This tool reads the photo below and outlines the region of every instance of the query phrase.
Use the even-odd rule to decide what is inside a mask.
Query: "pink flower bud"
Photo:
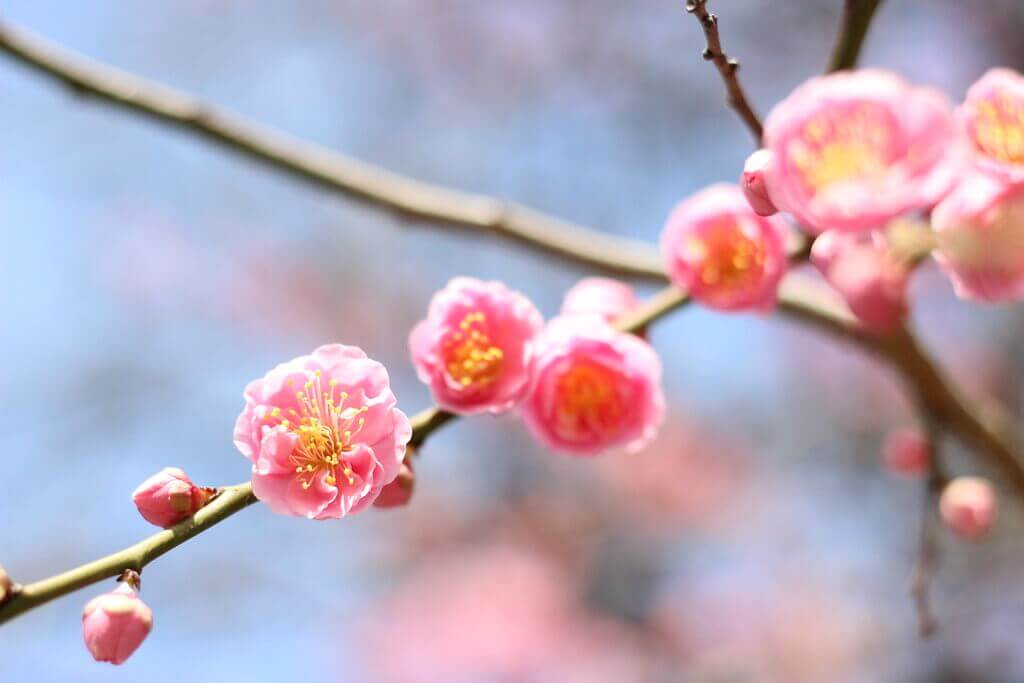
[[[94,598],[87,603],[83,611],[83,635],[85,643],[95,660],[119,665],[126,661],[145,639],[152,628],[152,611],[139,597],[136,590],[125,581],[113,591]]]
[[[829,283],[842,295],[851,311],[867,329],[877,332],[886,332],[900,324],[907,315],[906,291],[910,274],[909,268],[894,258],[885,245],[857,236],[830,231],[817,238],[812,247],[811,260]]]
[[[166,528],[175,525],[191,516],[208,502],[212,494],[211,490],[196,486],[180,468],[169,467],[162,470],[142,482],[133,493],[133,501],[144,519],[154,525]]]
[[[882,456],[885,467],[891,472],[899,475],[916,477],[924,473],[930,465],[931,453],[930,446],[924,434],[913,428],[902,428],[889,431],[882,446]]]
[[[379,496],[374,502],[374,506],[380,508],[390,508],[404,506],[410,501],[414,490],[415,482],[415,476],[412,459],[407,457],[396,479],[382,489]]]
[[[778,212],[768,193],[767,187],[766,174],[770,172],[772,153],[765,149],[759,149],[748,157],[744,166],[740,182],[744,195],[754,212],[761,216],[772,216]]]
[[[926,88],[912,87],[890,71],[863,69],[813,78],[796,89],[773,109],[765,123],[765,147],[773,152],[771,173],[766,176],[771,198],[780,211],[790,212],[807,228],[817,234],[829,228],[845,231],[871,231],[906,212],[929,207],[953,184],[963,156],[953,152],[963,146],[951,107],[942,94]]]
[[[978,540],[987,533],[995,521],[997,514],[997,503],[995,491],[987,480],[979,477],[957,477],[948,483],[940,497],[940,513],[945,524],[957,535],[968,540]]]
[[[618,318],[640,305],[640,302],[631,286],[618,280],[600,277],[588,277],[577,282],[565,295],[561,309],[562,315],[598,315],[610,323],[614,323]]]
[[[661,250],[671,280],[703,305],[720,310],[767,311],[774,307],[779,283],[787,268],[785,248],[786,226],[780,217],[763,217],[754,213],[738,186],[716,183],[678,204],[669,217],[661,237]]]
[[[6,600],[10,598],[14,590],[14,584],[4,568],[0,565],[0,605],[2,605]]]

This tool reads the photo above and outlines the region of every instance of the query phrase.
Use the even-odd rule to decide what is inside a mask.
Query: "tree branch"
[[[509,201],[445,188],[408,178],[293,137],[209,105],[185,93],[78,56],[24,30],[0,23],[0,51],[71,88],[78,95],[89,96],[205,138],[303,180],[387,210],[403,218],[457,227],[476,232],[493,233],[538,251],[612,274],[661,281],[661,261],[655,253],[635,241],[604,234],[541,213]]]
[[[740,65],[737,60],[729,58],[722,48],[717,17],[706,9],[707,0],[687,0],[686,11],[696,17],[702,26],[706,41],[706,46],[702,56],[707,60],[713,62],[720,74],[727,91],[727,102],[738,114],[759,145],[763,135],[763,128],[760,120],[749,103],[737,75]]]
[[[874,15],[882,0],[845,0],[840,26],[827,71],[831,72],[855,68],[861,49]]]

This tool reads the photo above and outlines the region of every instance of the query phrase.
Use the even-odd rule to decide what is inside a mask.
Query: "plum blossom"
[[[1024,76],[1008,68],[995,68],[988,71],[968,89],[965,101],[958,110],[959,118],[974,153],[974,162],[980,169],[1014,182],[1024,181]]]
[[[744,165],[740,184],[746,198],[751,207],[759,216],[772,216],[778,212],[768,193],[766,182],[766,174],[770,172],[772,153],[765,149],[759,149],[750,155]]]
[[[162,527],[170,527],[191,516],[206,504],[213,494],[214,490],[197,486],[189,478],[184,471],[178,468],[168,467],[158,472],[141,483],[132,494],[133,501],[142,517],[152,524]]]
[[[773,109],[765,123],[764,146],[772,152],[771,172],[766,175],[768,195],[779,210],[790,213],[815,234],[830,228],[846,231],[874,230],[902,213],[932,206],[951,186],[962,163],[963,147],[950,104],[942,94],[931,89],[911,86],[889,71],[866,69],[813,78],[801,85]]]
[[[543,335],[536,362],[534,390],[523,406],[523,419],[530,432],[545,445],[555,451],[581,456],[592,456],[612,447],[623,446],[632,451],[639,450],[654,437],[662,421],[665,409],[661,383],[661,363],[654,349],[642,339],[616,330],[600,318],[589,316],[563,316],[552,321]]]
[[[963,539],[977,540],[986,535],[995,521],[997,514],[997,502],[995,490],[985,478],[961,476],[955,478],[946,485],[940,497],[940,514],[947,527]]]
[[[931,449],[927,438],[919,429],[905,427],[890,431],[886,436],[882,448],[882,456],[885,467],[891,472],[898,475],[914,477],[922,475],[929,467],[931,459]]]
[[[147,637],[152,627],[152,610],[140,599],[136,588],[125,580],[114,590],[94,598],[87,603],[83,611],[82,624],[84,642],[95,660],[120,665],[129,658]]]
[[[246,405],[235,425],[234,442],[241,453],[252,462],[252,484],[255,495],[277,513],[317,519],[334,519],[359,512],[373,503],[384,487],[398,477],[412,431],[408,419],[396,406],[386,369],[357,347],[334,344],[319,347],[311,353],[281,364],[248,385],[244,393]]]
[[[964,178],[953,191],[938,204],[932,214],[932,223],[936,238],[935,259],[951,279],[957,296],[984,302],[1007,302],[1024,298],[1024,185],[1014,185],[982,173],[973,173]]]
[[[561,309],[561,315],[598,315],[610,323],[614,323],[621,316],[639,306],[641,302],[631,286],[621,281],[602,277],[588,277],[577,282],[565,295]]]
[[[407,505],[411,499],[415,486],[415,473],[413,465],[414,460],[410,457],[405,460],[397,477],[383,488],[373,505],[379,508],[392,508]]]
[[[744,310],[767,311],[775,305],[778,286],[787,266],[785,246],[787,228],[780,217],[761,217],[753,211],[740,188],[734,185],[717,184],[703,190],[678,204],[669,217],[661,237],[661,248],[671,279],[704,305],[721,310]]]
[[[507,411],[522,401],[529,392],[534,339],[543,327],[543,317],[524,295],[509,289],[501,282],[485,282],[464,276],[453,279],[431,299],[427,318],[414,327],[409,339],[409,346],[418,377],[429,386],[437,403],[445,410],[464,415],[486,412],[497,414]]]
[[[886,332],[898,326],[907,316],[907,287],[911,272],[909,266],[896,259],[882,241],[865,236],[829,231],[817,237],[812,247],[811,260],[830,284],[842,295],[851,311],[867,330]]]

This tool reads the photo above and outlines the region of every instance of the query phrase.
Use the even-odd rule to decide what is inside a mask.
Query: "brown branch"
[[[740,65],[737,60],[729,58],[722,48],[718,25],[718,17],[707,10],[707,0],[687,0],[686,11],[696,17],[702,26],[706,41],[706,46],[703,55],[704,59],[713,62],[721,76],[727,92],[727,102],[738,114],[759,145],[763,136],[763,129],[761,121],[750,105],[737,75]]]
[[[661,261],[657,254],[635,241],[604,234],[541,213],[510,201],[448,189],[409,178],[293,137],[207,104],[185,93],[74,54],[24,30],[0,23],[0,51],[71,88],[78,95],[89,96],[191,133],[287,173],[349,197],[386,209],[403,218],[457,227],[476,232],[495,234],[540,252],[619,276],[662,280]]]
[[[845,0],[841,21],[827,71],[828,72],[855,68],[862,47],[873,17],[882,0]]]
[[[924,639],[934,634],[938,627],[938,623],[931,605],[929,590],[931,578],[937,567],[938,559],[938,544],[936,523],[938,498],[947,480],[942,463],[941,447],[942,443],[942,429],[928,413],[924,406],[919,406],[926,429],[929,452],[928,470],[922,491],[922,504],[917,556],[911,580],[910,591],[918,617],[919,635]]]

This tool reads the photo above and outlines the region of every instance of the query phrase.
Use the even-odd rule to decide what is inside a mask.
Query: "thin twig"
[[[703,52],[704,59],[713,62],[720,74],[726,89],[728,103],[738,114],[759,145],[763,136],[763,129],[761,121],[750,105],[737,75],[740,65],[738,61],[729,57],[722,48],[718,25],[718,17],[707,10],[707,0],[687,0],[686,11],[696,17],[702,26],[706,41],[706,46]]]
[[[937,501],[946,480],[942,463],[941,449],[942,431],[939,425],[926,413],[922,413],[926,429],[929,452],[928,472],[922,488],[922,504],[917,556],[911,580],[910,592],[915,605],[918,618],[919,635],[923,638],[928,638],[937,630],[938,624],[930,600],[929,589],[931,578],[937,568],[938,556],[938,546],[936,520]]]
[[[836,42],[828,65],[827,72],[851,69],[855,67],[862,47],[873,17],[882,0],[845,0],[840,26],[837,33]]]
[[[353,198],[388,210],[403,218],[496,234],[539,251],[616,275],[663,281],[660,257],[643,244],[591,230],[508,201],[449,189],[405,177],[283,133],[207,104],[185,93],[74,54],[24,30],[0,23],[0,51],[70,87],[77,95],[94,97],[111,104],[200,136],[297,177]]]

